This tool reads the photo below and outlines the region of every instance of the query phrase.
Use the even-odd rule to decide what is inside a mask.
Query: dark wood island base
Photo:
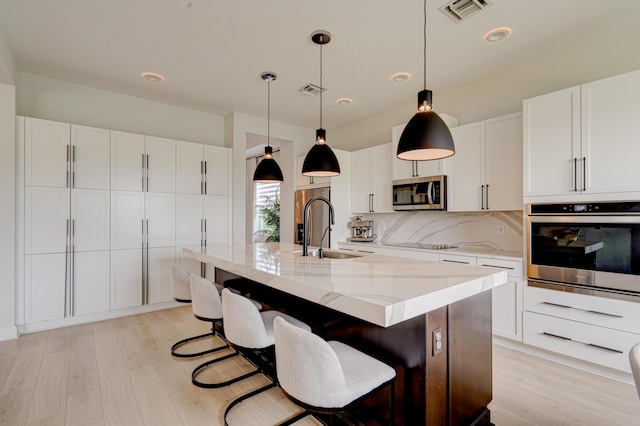
[[[490,425],[490,413],[487,407],[492,398],[492,356],[491,291],[485,291],[441,308],[386,328],[359,319],[289,294],[216,267],[216,282],[248,293],[267,307],[286,312],[310,325],[315,333],[328,340],[340,340],[394,367],[397,373],[395,387],[395,425]],[[353,408],[353,414],[367,425],[386,424],[388,417],[388,392],[377,392]],[[436,336],[440,332],[441,344],[436,347]]]

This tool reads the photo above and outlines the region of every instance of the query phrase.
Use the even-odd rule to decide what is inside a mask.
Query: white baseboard
[[[493,343],[516,350],[554,362],[578,369],[590,373],[635,386],[633,375],[625,372],[571,357],[509,339],[494,335],[493,338]]]
[[[182,306],[185,304],[171,301],[154,304],[121,309],[79,316],[47,321],[19,325],[17,329],[20,334],[30,333],[81,324],[122,317]]]
[[[0,329],[0,341],[3,341],[17,339],[19,335],[18,334],[18,328],[15,326],[11,326],[13,327],[9,327]]]

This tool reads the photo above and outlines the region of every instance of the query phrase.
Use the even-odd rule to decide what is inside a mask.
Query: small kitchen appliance
[[[356,218],[351,221],[351,241],[358,242],[371,242],[375,240],[375,236],[373,232],[373,221],[369,220],[363,220],[360,218]]]

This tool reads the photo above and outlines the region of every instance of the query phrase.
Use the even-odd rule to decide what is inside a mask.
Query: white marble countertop
[[[445,254],[449,253],[454,254],[468,255],[514,261],[523,261],[523,255],[522,251],[512,251],[474,247],[469,247],[461,246],[444,250],[437,250],[420,248],[404,247],[386,244],[379,242],[366,242],[344,241],[339,241],[340,244],[352,245],[364,248],[368,246],[379,247],[388,249],[413,251],[420,252],[427,252],[441,254]]]
[[[247,244],[211,246],[206,248],[206,253],[184,248],[185,253],[200,261],[293,295],[381,326],[387,327],[458,301],[505,283],[507,279],[507,272],[493,269],[446,263],[422,261],[397,257],[369,254],[350,259],[320,259],[314,256],[301,257],[301,246],[284,243]]]

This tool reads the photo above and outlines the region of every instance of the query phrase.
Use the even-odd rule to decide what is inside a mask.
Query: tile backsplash
[[[456,245],[460,247],[515,251],[521,251],[523,247],[523,211],[464,212],[416,211],[397,213],[364,215],[364,219],[374,221],[374,231],[377,236],[377,241],[386,244],[403,243],[407,242],[416,243],[443,244]]]

